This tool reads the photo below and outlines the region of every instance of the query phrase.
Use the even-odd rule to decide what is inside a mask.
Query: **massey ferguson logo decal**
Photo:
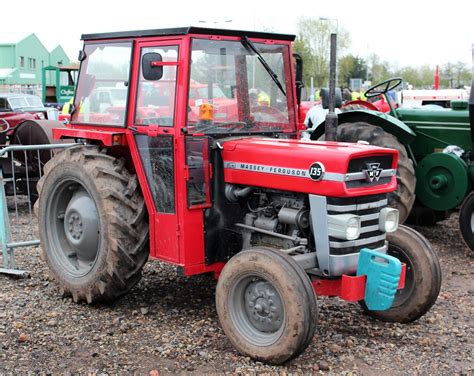
[[[308,177],[308,171],[300,169],[291,168],[287,167],[273,166],[254,164],[237,162],[232,162],[226,161],[224,163],[224,167],[230,169],[241,170],[272,174],[281,175],[300,177]]]
[[[366,170],[362,170],[366,175],[366,180],[369,182],[377,181],[378,181],[380,177],[383,170],[384,169],[379,168],[380,164],[381,163],[366,163],[367,168]]]
[[[325,171],[325,168],[323,164],[319,162],[315,162],[310,166],[309,171],[309,175],[312,180],[318,181],[322,179],[324,175]]]

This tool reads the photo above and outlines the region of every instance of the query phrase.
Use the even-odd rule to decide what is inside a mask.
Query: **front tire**
[[[415,199],[416,178],[413,163],[410,159],[404,146],[399,142],[395,136],[386,132],[382,128],[363,122],[357,122],[353,123],[344,123],[337,126],[337,140],[343,142],[350,142],[354,143],[360,140],[365,141],[372,145],[383,147],[392,148],[399,151],[399,159],[397,169],[397,178],[398,186],[396,190],[388,194],[389,206],[399,209],[399,217],[400,223],[404,223],[410,213],[414,203]]]
[[[241,353],[261,361],[280,364],[297,356],[306,349],[314,334],[317,324],[316,298],[310,280],[306,274],[290,257],[274,249],[259,247],[243,251],[234,256],[225,266],[219,278],[216,291],[216,306],[221,326],[234,347]]]
[[[387,239],[389,243],[388,254],[395,257],[406,264],[406,275],[405,288],[398,290],[391,308],[384,311],[369,311],[362,301],[361,305],[368,315],[383,321],[390,322],[408,323],[417,320],[427,312],[433,305],[436,301],[441,287],[441,270],[437,256],[426,239],[420,234],[411,228],[404,226],[400,226],[396,232],[387,234]]]
[[[71,295],[76,302],[85,300],[89,303],[114,300],[129,291],[141,279],[141,270],[148,257],[148,225],[145,206],[137,182],[136,176],[130,174],[124,166],[124,160],[119,160],[92,146],[69,148],[58,154],[47,163],[44,175],[38,183],[39,199],[38,215],[40,238],[46,260],[52,275],[58,282],[64,294]]]
[[[471,192],[464,200],[461,206],[459,214],[459,227],[465,244],[469,247],[471,251],[474,251],[474,192]]]

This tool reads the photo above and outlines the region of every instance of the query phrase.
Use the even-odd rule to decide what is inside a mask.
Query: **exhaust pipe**
[[[330,38],[330,62],[329,95],[329,111],[326,116],[325,127],[325,141],[337,141],[337,132],[338,118],[335,112],[335,97],[336,75],[336,60],[337,38],[337,34],[332,33]]]

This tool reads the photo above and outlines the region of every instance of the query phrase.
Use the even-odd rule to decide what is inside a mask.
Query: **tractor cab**
[[[81,54],[81,71],[74,105],[76,109],[71,120],[71,124],[93,124],[106,126],[135,127],[139,133],[146,132],[150,125],[168,131],[172,130],[189,135],[200,134],[218,137],[240,134],[296,134],[295,93],[290,45],[293,37],[260,33],[227,32],[223,35],[210,35],[211,30],[190,28],[169,30],[169,35],[143,38],[130,32],[129,38],[136,38],[136,45],[119,33],[104,35],[86,35],[84,50]],[[132,60],[136,62],[136,70],[131,72]],[[112,100],[115,95],[121,99]]]

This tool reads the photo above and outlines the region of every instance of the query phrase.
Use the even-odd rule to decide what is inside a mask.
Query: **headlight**
[[[36,114],[38,119],[43,120],[45,119],[45,117],[43,113],[41,112]]]
[[[348,240],[353,240],[357,239],[360,235],[361,220],[359,216],[350,214],[343,214],[339,215],[328,215],[328,235],[339,239]]]
[[[384,232],[393,232],[397,230],[398,229],[399,219],[399,212],[397,209],[389,208],[385,208],[380,211],[379,224],[379,229]]]

